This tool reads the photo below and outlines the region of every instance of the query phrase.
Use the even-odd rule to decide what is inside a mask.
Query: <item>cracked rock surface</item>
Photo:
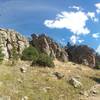
[[[27,39],[19,33],[13,30],[9,29],[0,29],[0,46],[4,55],[4,59],[6,60],[12,57],[12,50],[15,49],[16,49],[16,52],[20,54],[21,54],[24,49],[24,48],[29,46],[29,43]]]

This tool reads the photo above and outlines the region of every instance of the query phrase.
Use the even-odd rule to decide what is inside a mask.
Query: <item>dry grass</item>
[[[79,92],[82,90],[86,90],[88,89],[95,84],[96,84],[96,80],[94,80],[91,78],[90,77],[100,78],[100,70],[94,70],[85,66],[72,63],[73,62],[69,62],[63,63],[56,60],[54,61],[56,66],[55,68],[41,68],[36,66],[32,67],[31,67],[29,62],[19,62],[14,66],[10,66],[10,64],[4,64],[0,65],[0,95],[2,95],[11,96],[11,100],[21,100],[22,97],[26,96],[30,99],[28,100],[78,100],[79,95],[80,97]],[[76,76],[80,76],[80,80],[82,83],[84,87],[81,89],[77,89],[70,85],[68,81],[70,77],[74,77]],[[59,80],[52,74],[54,72],[59,72],[64,74],[65,76],[65,77]],[[19,68],[23,66],[27,68],[27,70],[25,73],[21,73]]]

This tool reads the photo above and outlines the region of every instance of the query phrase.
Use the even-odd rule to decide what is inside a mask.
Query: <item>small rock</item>
[[[80,91],[80,94],[85,96],[88,97],[89,95],[87,91]]]
[[[90,93],[94,94],[94,95],[98,93],[97,91],[93,89],[93,90],[90,91]]]
[[[21,100],[28,100],[28,98],[29,97],[25,96],[24,97],[23,96]]]
[[[45,87],[42,89],[44,92],[48,92],[51,88],[52,87]]]
[[[48,90],[50,90],[52,88],[50,87],[44,87]]]
[[[0,87],[4,84],[2,83],[4,82],[0,81]]]
[[[20,83],[24,82],[20,79],[18,79],[16,80]]]
[[[63,73],[56,72],[52,73],[59,79],[61,79],[65,76],[64,75]]]
[[[25,73],[27,69],[25,67],[21,67],[20,70],[22,73]]]
[[[80,79],[82,77],[78,75],[75,76],[76,79]]]
[[[80,83],[76,78],[72,78],[69,80],[72,85],[76,88],[83,86],[82,85],[81,81]]]
[[[97,94],[97,91],[95,90],[92,91],[93,94]]]
[[[48,89],[44,88],[41,90],[46,93],[48,91],[46,90]]]

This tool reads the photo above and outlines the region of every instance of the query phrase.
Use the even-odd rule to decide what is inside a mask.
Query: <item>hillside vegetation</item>
[[[57,60],[54,60],[55,66],[54,68],[42,67],[34,66],[30,66],[30,62],[19,61],[16,65],[12,66],[11,66],[10,62],[6,63],[4,61],[4,64],[0,65],[0,98],[7,98],[5,99],[1,99],[4,100],[80,100],[80,98],[84,98],[87,100],[88,97],[84,95],[81,94],[81,92],[83,92],[89,91],[92,87],[98,84],[100,84],[100,70],[94,70],[86,66],[81,65],[70,62],[63,63]],[[78,88],[75,88],[69,81],[72,77],[76,78],[78,80],[82,83],[82,87]],[[53,73],[57,72],[64,75],[62,78],[59,78]],[[100,91],[100,86],[94,91],[97,91],[97,94],[94,95],[99,95]],[[90,93],[86,92],[88,93],[85,95],[92,95],[92,93]],[[8,99],[9,98],[11,99]]]
[[[99,100],[100,94],[100,55],[98,54],[91,48],[86,45],[73,45],[68,42],[68,43],[65,47],[60,45],[52,39],[44,34],[38,35],[34,34],[33,33],[31,38],[29,41],[18,33],[12,30],[2,29],[0,31],[0,40],[0,92],[0,100],[95,100]]]

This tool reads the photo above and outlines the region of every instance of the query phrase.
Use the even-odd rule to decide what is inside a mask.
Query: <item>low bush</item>
[[[96,64],[95,68],[98,69],[100,69],[100,54],[96,53]]]
[[[35,48],[31,46],[25,49],[24,50],[22,53],[21,59],[24,60],[29,61],[33,61],[35,63],[37,60],[39,56],[39,54],[36,48]]]
[[[96,66],[95,67],[96,69],[100,69],[100,62],[96,62]]]
[[[43,53],[39,55],[39,57],[36,62],[37,65],[45,67],[54,67],[53,59],[49,56],[46,54]],[[34,64],[34,60],[32,64],[33,66]]]
[[[96,69],[100,69],[100,65],[95,67]]]

